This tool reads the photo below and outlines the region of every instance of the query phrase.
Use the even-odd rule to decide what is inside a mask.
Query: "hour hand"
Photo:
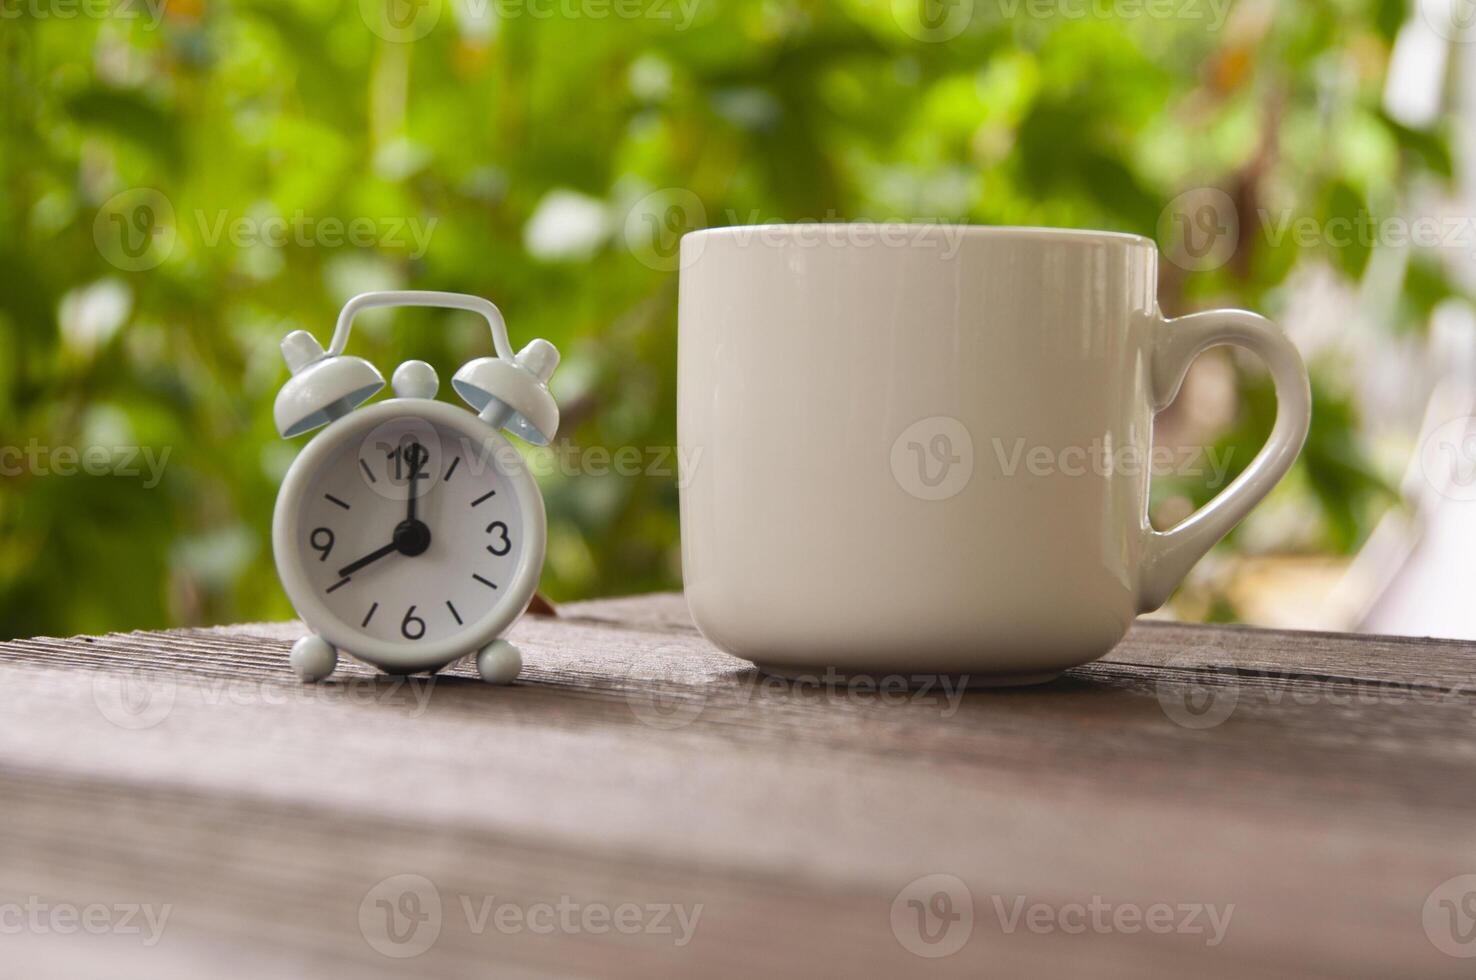
[[[392,540],[390,543],[354,561],[340,569],[338,573],[341,580],[345,579],[366,566],[398,550],[397,544]]]

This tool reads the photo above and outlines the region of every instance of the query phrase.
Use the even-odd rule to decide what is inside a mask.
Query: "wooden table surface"
[[[1476,951],[1476,647],[1463,643],[1140,623],[1114,655],[1041,688],[1014,691],[780,682],[716,651],[693,628],[679,595],[566,605],[557,618],[527,617],[513,631],[527,662],[518,684],[498,689],[474,681],[466,663],[435,679],[393,679],[347,664],[326,685],[300,686],[285,665],[297,623],[0,644],[0,972],[7,976],[598,976],[1472,976]]]

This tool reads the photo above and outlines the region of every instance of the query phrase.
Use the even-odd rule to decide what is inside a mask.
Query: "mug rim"
[[[1145,236],[1127,232],[1046,226],[992,225],[876,221],[834,222],[807,221],[790,223],[780,222],[720,226],[689,231],[682,236],[683,243],[689,239],[728,238],[751,234],[793,236],[801,234],[814,234],[817,230],[850,228],[871,229],[885,229],[918,234],[939,230],[974,238],[987,238],[1135,244],[1157,250],[1157,243]]]

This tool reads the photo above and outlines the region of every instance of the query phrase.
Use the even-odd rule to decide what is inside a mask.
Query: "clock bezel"
[[[546,552],[546,518],[541,492],[521,456],[508,440],[469,411],[447,403],[421,398],[392,398],[354,411],[338,419],[314,436],[294,460],[279,489],[273,516],[273,551],[279,579],[296,613],[309,628],[343,653],[390,673],[410,673],[438,669],[462,657],[473,654],[497,638],[525,611],[535,592]],[[318,596],[307,574],[304,560],[307,547],[300,538],[302,510],[321,466],[326,465],[349,440],[364,438],[374,427],[401,418],[417,418],[489,445],[499,474],[510,484],[516,498],[525,538],[514,572],[488,613],[450,638],[431,642],[386,640],[369,636],[339,618]],[[503,465],[508,459],[516,461],[513,467]]]

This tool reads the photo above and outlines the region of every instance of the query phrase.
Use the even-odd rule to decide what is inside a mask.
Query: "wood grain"
[[[1426,934],[1449,928],[1431,891],[1457,875],[1476,874],[1476,657],[1471,644],[1141,622],[1113,655],[1042,688],[1009,692],[776,681],[716,651],[693,629],[679,595],[564,605],[556,617],[526,617],[514,632],[528,666],[510,689],[478,684],[465,664],[433,679],[390,679],[350,664],[325,685],[300,686],[285,667],[297,623],[0,644],[0,959],[23,976],[324,975],[524,976],[785,975],[1464,976],[1474,961],[1446,956]],[[170,907],[157,944],[138,934],[64,935],[44,925],[8,930],[5,910],[94,904]],[[950,957],[919,958],[909,883],[932,873],[956,877],[974,916],[945,934],[967,939]],[[402,893],[400,874],[421,876],[420,897],[441,902],[434,941],[411,961],[383,955],[386,945],[380,897]],[[1075,932],[1075,903],[1095,903],[1125,917],[1154,905],[1233,908],[1221,943],[1197,931],[1151,932],[1127,918]],[[547,932],[511,918],[560,907],[574,910]],[[637,911],[641,933],[600,929],[603,914]],[[698,918],[685,934],[662,907]],[[1038,928],[1010,915],[1038,906]]]

